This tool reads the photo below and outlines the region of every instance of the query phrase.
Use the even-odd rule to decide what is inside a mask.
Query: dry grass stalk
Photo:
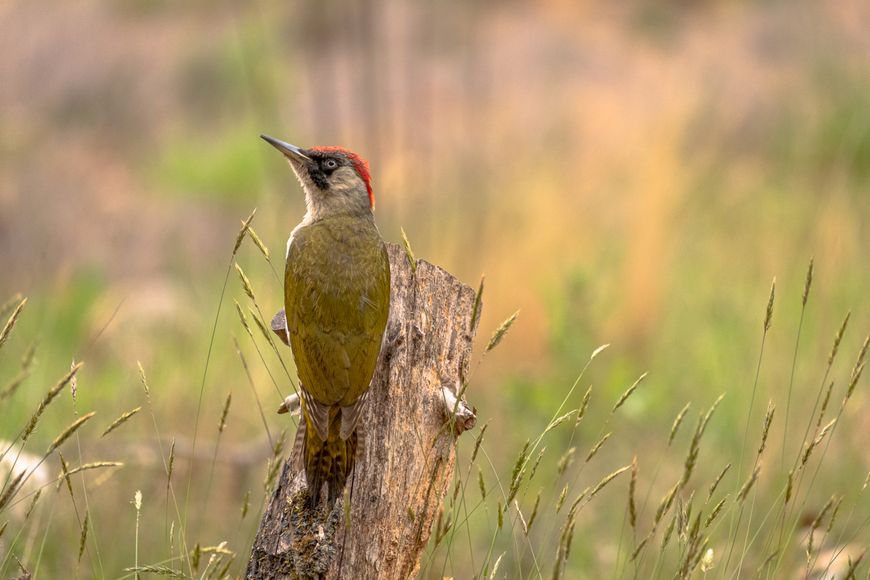
[[[81,472],[96,469],[115,467],[123,467],[125,463],[114,461],[97,461],[84,464],[67,471],[64,476],[68,477]]]
[[[530,482],[534,477],[539,465],[546,450],[546,447],[542,447],[533,463],[530,471],[529,480]]]
[[[535,521],[537,516],[540,503],[541,496],[541,492],[539,491],[536,498],[532,511],[527,524],[526,531],[526,536],[531,528]]]
[[[22,435],[22,444],[26,442],[35,429],[42,414],[47,407],[57,396],[60,392],[76,374],[83,365],[83,363],[78,363],[53,387],[48,391],[35,412],[32,416]]]
[[[843,400],[841,404],[841,409],[843,408],[851,397],[858,382],[863,372],[865,365],[864,361],[854,370],[847,387],[846,392]]]
[[[668,447],[670,447],[685,417],[691,405],[690,401],[682,408],[675,418],[670,431],[668,441]]]
[[[175,452],[176,440],[177,439],[173,438],[171,444],[168,463],[167,470],[167,480],[166,485],[167,493],[170,488],[173,472],[175,457]]]
[[[575,447],[571,447],[562,455],[557,463],[557,477],[561,477],[572,463],[576,449]]]
[[[84,424],[92,418],[95,414],[95,412],[90,412],[90,413],[83,415],[71,424],[54,439],[45,453],[45,455],[49,455],[62,444]]]
[[[584,395],[575,422],[575,428],[577,427],[585,415],[588,409],[589,403],[591,398],[592,386],[590,385]]]
[[[578,410],[573,410],[557,418],[550,423],[545,430],[543,434],[545,435],[557,427],[573,415]]]
[[[238,301],[234,300],[234,303],[241,323],[253,341],[253,335],[247,320],[247,318],[242,309]]]
[[[482,298],[484,290],[485,276],[481,276],[479,286],[475,296],[470,323],[470,327],[473,329],[477,327],[481,313]]]
[[[7,484],[5,491],[0,496],[0,513],[2,511],[17,492],[18,488],[27,472],[26,470],[22,470],[18,475],[11,479],[11,482]]]
[[[23,372],[29,371],[35,359],[35,356],[38,345],[38,341],[33,341],[28,347],[25,351],[21,358],[21,368]]]
[[[0,539],[3,536],[8,525],[8,520],[1,525],[0,526]]]
[[[0,307],[0,318],[4,317],[17,305],[24,299],[21,293],[16,293],[4,302]]]
[[[838,515],[844,498],[843,496],[838,496],[835,500],[834,504],[829,521],[828,525],[825,532],[826,535],[830,533],[834,525]]]
[[[29,519],[35,508],[41,496],[42,492],[42,488],[39,488],[35,493],[25,513],[24,520],[25,522]]]
[[[489,352],[497,347],[516,320],[520,312],[518,309],[517,311],[508,318],[495,330],[484,350],[484,354]]]
[[[723,469],[716,478],[711,485],[708,491],[708,500],[713,494],[719,485],[726,474],[729,470],[731,466],[729,462]]]
[[[826,413],[832,392],[834,384],[832,380],[829,384],[824,395],[821,406],[819,411],[815,428],[816,428],[817,432],[821,425],[821,423]]]
[[[736,497],[736,501],[739,503],[745,500],[746,497],[756,482],[760,472],[760,466],[756,466],[751,475],[743,485],[739,491]]]
[[[242,284],[243,288],[245,292],[252,301],[256,301],[255,295],[250,281],[238,263],[233,263]]]
[[[597,493],[598,493],[605,487],[614,479],[621,474],[631,469],[631,464],[624,466],[609,474],[600,480],[596,486],[592,488],[591,492],[590,492],[588,501],[591,501]]]
[[[69,471],[68,466],[63,455],[59,451],[58,455],[61,463],[62,469],[60,480],[58,483],[58,491],[60,487],[65,480],[71,498],[74,503],[75,499],[71,482],[69,475]]]
[[[827,363],[828,368],[831,367],[837,355],[842,338],[851,316],[850,310],[846,315],[835,337],[830,354],[829,355]]]
[[[226,422],[232,398],[232,393],[230,392],[227,396],[222,412],[218,428],[218,432],[219,434],[223,432],[226,426]]]
[[[787,481],[784,498],[784,504],[788,504],[791,498],[793,490],[794,477],[795,473],[794,469],[791,469],[788,474]]]
[[[249,489],[244,495],[241,510],[241,519],[244,520],[249,511],[250,505],[251,493]]]
[[[4,344],[8,339],[12,331],[23,308],[27,302],[27,298],[22,298],[15,307],[0,333],[0,348],[2,348]]]
[[[403,227],[400,227],[401,237],[402,235],[403,248],[405,252],[412,271],[416,273],[417,261],[406,233]]]
[[[774,278],[771,286],[768,303],[767,305],[764,323],[764,332],[768,331],[771,325],[772,319],[774,302],[775,298],[775,289],[776,279]]]
[[[512,473],[511,482],[509,489],[508,497],[505,508],[513,500],[517,493],[525,472],[524,468],[528,459],[528,455],[530,446],[530,440],[527,439],[514,465]]]
[[[129,420],[134,416],[141,410],[141,406],[128,411],[123,413],[114,421],[107,427],[101,435],[101,438],[104,437],[115,430],[121,426]]]
[[[266,258],[267,262],[271,263],[271,258],[269,250],[259,237],[255,231],[252,226],[248,226],[247,230],[250,238],[256,246],[264,256]]]
[[[259,330],[267,343],[272,343],[271,338],[267,329],[263,322],[254,310],[249,307],[249,312]]]
[[[802,306],[806,306],[810,292],[813,279],[814,267],[814,259],[810,259],[805,281],[805,284],[802,295]]]
[[[684,486],[689,480],[696,464],[700,448],[700,442],[708,424],[713,414],[725,396],[722,393],[716,400],[704,416],[700,417],[690,445],[690,449],[685,460],[683,476],[679,485]]]
[[[473,464],[476,458],[480,448],[485,433],[488,427],[488,420],[481,428],[479,433],[475,440],[473,451],[471,456],[470,463]]]
[[[813,560],[812,554],[814,547],[814,536],[816,531],[820,526],[825,517],[834,504],[835,500],[833,495],[824,505],[811,523],[808,536],[808,541],[806,549],[807,563],[807,570],[810,567]]]
[[[704,523],[704,527],[705,531],[714,521],[719,514],[729,496],[727,493],[716,505],[711,511],[708,515]]]
[[[683,483],[678,482],[661,498],[654,517],[654,528],[655,528],[672,505],[677,494]]]
[[[838,418],[834,418],[829,422],[819,431],[817,436],[805,446],[804,452],[801,458],[800,468],[804,467],[808,461],[813,451],[822,441],[827,434],[836,423]]]
[[[866,549],[864,549],[853,562],[851,555],[848,558],[848,567],[844,576],[846,580],[856,580],[856,572],[866,553]]]
[[[0,392],[0,403],[13,397],[21,385],[29,376],[29,372],[22,370],[10,380],[4,388]]]
[[[85,549],[89,528],[89,512],[85,512],[85,518],[84,518],[80,535],[79,548],[78,553],[78,557],[77,561],[80,562]]]
[[[588,463],[598,452],[600,449],[612,435],[612,432],[608,432],[599,440],[594,444],[588,453],[583,463]]]
[[[242,226],[239,232],[235,241],[233,250],[231,255],[235,256],[238,251],[245,236],[249,229],[251,223],[257,210],[255,208],[248,217],[247,219],[242,222]]]
[[[148,385],[147,380],[146,374],[142,365],[140,361],[137,361],[137,365],[141,383],[143,387],[144,391],[146,395],[150,401],[150,390]]]
[[[769,401],[764,419],[761,440],[757,453],[758,457],[762,454],[766,446],[770,428],[771,426],[775,411],[775,406],[773,401]]]
[[[525,518],[521,510],[518,500],[514,499],[514,507],[516,511],[521,524],[525,535],[528,535],[528,526],[526,522]]]
[[[486,488],[482,470],[479,466],[478,471],[478,484],[482,500],[486,500]]]
[[[648,373],[643,373],[619,398],[613,407],[610,413],[613,413],[621,407],[635,391],[640,383],[644,380]]]
[[[635,495],[636,491],[638,472],[638,466],[636,454],[633,458],[631,466],[631,476],[629,488],[628,506],[629,514],[629,522],[633,530],[637,530],[637,512]]]
[[[489,577],[490,580],[495,580],[499,567],[500,563],[506,552],[504,552],[497,558]]]
[[[568,488],[568,484],[565,484],[562,489],[556,504],[556,513],[558,514],[563,506],[567,496]]]
[[[652,536],[648,535],[642,539],[638,544],[634,550],[630,558],[630,561],[635,561],[642,551],[646,546],[649,540]]]
[[[667,546],[673,534],[675,528],[676,522],[676,513],[670,520],[668,525],[664,532],[662,542],[661,549],[664,550]]]

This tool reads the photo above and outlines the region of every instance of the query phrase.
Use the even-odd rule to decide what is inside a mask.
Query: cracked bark
[[[415,271],[401,247],[388,245],[391,268],[391,308],[384,344],[371,386],[369,404],[362,419],[367,429],[366,447],[349,481],[349,523],[341,499],[332,513],[307,514],[298,498],[305,487],[304,476],[293,456],[285,460],[279,482],[266,505],[247,568],[248,578],[407,578],[415,575],[454,470],[454,438],[474,424],[474,411],[455,397],[466,378],[477,320],[472,320],[475,292],[442,269],[420,260]],[[284,322],[280,312],[273,321],[273,328],[280,337]]]

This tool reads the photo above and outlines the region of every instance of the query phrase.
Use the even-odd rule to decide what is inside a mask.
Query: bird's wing
[[[377,362],[389,310],[389,295],[390,277],[388,256],[382,242],[371,255],[354,256],[352,264],[344,263],[334,253],[327,258],[337,263],[324,263],[322,253],[318,256],[305,247],[311,243],[334,243],[335,232],[324,232],[314,225],[297,231],[288,253],[285,277],[285,306],[291,345],[301,381],[312,400],[326,406],[338,405],[349,408],[342,423],[349,436],[360,412],[350,409],[368,389]],[[327,241],[317,236],[329,236]]]

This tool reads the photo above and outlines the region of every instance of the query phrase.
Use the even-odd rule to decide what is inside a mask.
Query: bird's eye
[[[336,160],[332,159],[329,159],[325,161],[324,166],[328,169],[333,169],[337,168],[338,164]]]

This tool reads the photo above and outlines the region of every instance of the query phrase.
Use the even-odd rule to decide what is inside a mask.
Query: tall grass
[[[848,315],[840,325],[827,357],[819,362],[800,350],[814,267],[811,262],[804,288],[784,402],[764,383],[765,346],[775,324],[776,293],[773,285],[762,318],[762,334],[749,385],[727,385],[722,396],[704,390],[697,401],[672,401],[673,418],[639,431],[634,402],[645,397],[657,369],[628,381],[617,394],[586,385],[590,371],[618,346],[603,345],[589,353],[582,368],[540,425],[495,416],[457,441],[455,479],[437,518],[421,570],[422,577],[539,578],[781,577],[785,575],[860,574],[868,567],[863,554],[869,539],[866,479],[841,487],[820,489],[820,474],[837,469],[836,438],[854,435],[866,397],[859,390],[870,338],[864,340],[846,373],[836,363],[848,344]],[[295,387],[292,371],[270,332],[250,278],[236,261],[243,240],[249,237],[274,273],[268,247],[250,232],[253,214],[242,225],[229,261],[196,399],[192,441],[173,436],[160,418],[174,395],[153,387],[140,363],[138,371],[144,402],[127,392],[122,398],[124,411],[94,431],[94,420],[104,409],[77,411],[89,386],[76,362],[45,391],[13,438],[0,446],[0,574],[66,568],[78,576],[141,578],[150,574],[178,577],[222,578],[242,575],[255,528],[285,455],[285,434],[274,436],[269,424],[275,419],[259,388],[264,383],[275,406],[284,400],[283,380]],[[233,450],[221,441],[234,426],[238,391],[215,397],[207,379],[229,275],[234,267],[250,307],[235,302],[239,323],[250,343],[245,347],[233,338],[233,349],[255,403],[260,426],[255,434],[268,448],[262,459],[263,484],[253,496],[250,487],[234,497],[234,510],[215,499],[213,485],[221,463]],[[127,529],[100,491],[123,464],[100,454],[136,423],[144,408],[162,482],[119,479],[113,485],[134,485],[134,516],[129,522],[133,549],[120,569],[116,552],[125,552],[115,539]],[[800,369],[821,368],[814,404],[806,417],[791,416],[800,386],[806,382]],[[44,417],[73,386],[78,391],[64,427],[46,437],[39,432]],[[7,356],[27,299],[15,296],[5,306],[0,356]],[[517,312],[492,331],[474,368],[516,331]],[[739,390],[748,388],[750,395],[739,422],[725,426],[722,409]],[[232,536],[211,538],[206,517],[213,508],[236,522]],[[213,446],[201,460],[200,414],[214,412]],[[738,455],[717,456],[723,431],[743,433]],[[513,429],[525,442],[511,453],[486,433]],[[1,406],[21,397],[23,379],[14,378],[0,400]],[[34,358],[28,347],[14,377],[28,376]],[[474,399],[475,372],[461,390]],[[756,399],[769,398],[764,415],[756,413]],[[258,365],[249,366],[246,348],[256,351]],[[163,510],[144,500],[163,495]],[[484,283],[481,279],[474,317],[478,317]],[[41,453],[32,451],[40,440],[50,441]],[[641,446],[632,434],[640,431],[648,440]],[[684,428],[699,405],[691,432]],[[57,463],[57,472],[46,475],[47,465]],[[208,478],[194,478],[198,464]],[[782,417],[782,437],[773,436]],[[642,453],[657,444],[659,454]]]

